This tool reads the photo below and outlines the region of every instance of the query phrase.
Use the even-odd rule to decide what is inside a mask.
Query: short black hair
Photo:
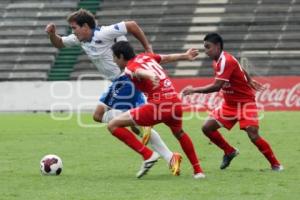
[[[204,41],[206,41],[210,42],[214,44],[220,44],[220,47],[222,51],[223,49],[223,40],[221,36],[217,33],[211,33],[207,34],[204,38]]]
[[[122,54],[125,60],[129,60],[135,57],[136,56],[135,52],[133,48],[130,44],[129,42],[125,41],[118,41],[120,42],[116,42],[111,48],[113,52],[113,53],[116,57],[120,58],[121,53]]]
[[[70,22],[76,22],[81,28],[85,23],[92,29],[94,29],[96,26],[96,20],[94,15],[89,11],[81,8],[81,9],[70,14],[69,15],[67,18],[67,20],[70,24]]]

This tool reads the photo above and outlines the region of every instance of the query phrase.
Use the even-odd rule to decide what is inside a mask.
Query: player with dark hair
[[[146,52],[152,52],[152,49],[144,33],[135,21],[120,22],[109,26],[98,26],[95,19],[94,15],[85,9],[81,9],[70,14],[67,19],[73,33],[67,36],[59,36],[56,32],[55,24],[49,23],[44,30],[48,33],[51,43],[57,48],[76,46],[81,46],[91,60],[100,72],[106,76],[106,78],[112,81],[111,85],[108,89],[100,98],[93,116],[94,120],[101,123],[107,123],[116,116],[127,110],[141,105],[145,103],[145,97],[140,91],[136,89],[128,77],[124,75],[113,61],[111,46],[118,41],[127,40],[125,36],[127,33],[131,33],[134,37],[140,41]],[[172,153],[162,140],[157,132],[149,127],[142,128],[132,126],[133,130],[137,133],[143,132],[143,142],[146,144],[149,140],[153,149],[159,153],[168,163],[173,175],[179,175],[180,169],[181,155],[178,153]]]
[[[125,74],[128,75],[138,89],[145,93],[148,97],[148,103],[139,107],[127,111],[113,119],[108,124],[108,128],[111,133],[142,156],[144,160],[140,170],[137,174],[138,179],[139,178],[146,174],[149,169],[154,165],[158,158],[157,154],[149,149],[138,140],[135,137],[132,132],[125,128],[136,124],[142,126],[152,126],[161,123],[166,124],[171,130],[174,135],[178,140],[183,150],[187,156],[194,170],[194,175],[192,176],[196,179],[204,178],[205,176],[200,166],[199,161],[192,142],[188,134],[183,131],[182,126],[182,103],[176,92],[172,83],[162,68],[158,63],[164,63],[182,60],[194,60],[198,54],[198,50],[194,49],[189,49],[187,52],[179,54],[159,55],[151,53],[143,53],[135,55],[134,50],[128,42],[121,41],[114,44],[112,48],[114,60],[120,68],[121,70],[125,69]]]
[[[202,128],[203,133],[215,144],[224,151],[223,160],[219,169],[224,169],[228,167],[233,158],[239,154],[239,151],[228,143],[222,136],[218,130],[220,127],[224,127],[229,130],[239,121],[240,129],[245,130],[251,141],[266,158],[269,162],[272,170],[279,171],[283,170],[283,166],[280,164],[267,141],[259,135],[259,128],[258,111],[255,98],[255,89],[261,89],[261,85],[250,78],[246,71],[242,68],[236,58],[227,52],[223,50],[223,39],[218,33],[210,33],[205,36],[204,43],[205,52],[213,61],[213,66],[215,73],[215,80],[212,84],[201,87],[194,88],[189,86],[183,90],[183,95],[189,95],[195,93],[209,93],[221,91],[223,96],[224,100],[221,106],[213,111],[204,124]]]

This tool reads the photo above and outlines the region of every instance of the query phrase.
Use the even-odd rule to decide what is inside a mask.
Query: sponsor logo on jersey
[[[167,88],[171,87],[172,86],[172,82],[168,79],[167,78],[164,82],[164,87]]]
[[[116,23],[114,26],[114,29],[119,30],[121,29],[119,27]]]

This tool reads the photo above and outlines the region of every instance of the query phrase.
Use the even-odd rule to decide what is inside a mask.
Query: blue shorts
[[[139,106],[145,104],[146,100],[144,94],[135,87],[133,83],[129,78],[128,76],[124,75],[122,75],[114,80],[105,93],[103,93],[99,99],[99,101],[105,104],[109,107],[115,109],[126,111]]]

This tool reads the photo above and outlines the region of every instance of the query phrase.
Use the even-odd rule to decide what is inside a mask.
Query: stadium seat
[[[296,26],[300,16],[296,14],[300,9],[300,5],[295,1],[290,1],[270,0],[266,1],[252,0],[187,0],[183,1],[179,0],[168,0],[164,1],[156,0],[124,0],[122,1],[114,0],[104,1],[101,5],[101,10],[97,12],[96,16],[100,24],[106,25],[118,22],[124,20],[135,20],[142,27],[152,44],[154,50],[158,53],[164,53],[181,52],[192,47],[199,48],[201,52],[200,58],[193,62],[182,62],[170,64],[164,66],[171,76],[208,76],[212,74],[211,63],[203,54],[203,45],[202,41],[205,35],[209,32],[219,32],[224,37],[226,50],[234,54],[238,59],[249,60],[247,67],[251,68],[250,60],[253,66],[250,72],[259,75],[290,74],[300,74],[300,66],[298,70],[296,65],[300,58],[300,54],[293,54],[293,58],[286,59],[288,53],[271,56],[270,52],[279,51],[295,51],[299,50],[299,46],[297,42],[299,39],[299,27]],[[93,66],[88,59],[78,59],[78,62],[72,75],[73,79],[78,70],[81,74],[85,69],[90,72]],[[142,47],[133,37],[129,36],[129,40],[133,43],[138,52],[144,51]],[[259,51],[266,52],[248,59],[243,52],[251,52],[254,54]],[[289,64],[292,69],[294,70],[286,70]]]
[[[47,80],[47,74],[55,60],[55,55],[57,54],[58,50],[51,45],[44,30],[45,26],[50,22],[54,22],[57,26],[57,30],[59,34],[67,34],[68,25],[65,19],[68,13],[75,10],[79,0],[35,0],[31,1],[21,0],[5,0],[0,3],[1,18],[0,23],[0,57],[1,61],[0,68],[0,80],[10,81],[17,80]]]
[[[226,50],[232,53],[245,64],[251,73],[258,75],[291,75],[300,74],[300,55],[299,50],[300,28],[298,23],[300,19],[300,3],[296,1],[268,0],[184,0],[121,0],[101,1],[101,9],[96,12],[96,17],[100,25],[108,25],[124,20],[135,20],[142,27],[150,41],[155,52],[163,54],[181,52],[193,47],[200,49],[201,55],[195,62],[181,62],[168,64],[164,66],[171,76],[208,76],[212,74],[211,64],[203,52],[203,37],[210,32],[218,32],[223,36]],[[23,73],[27,70],[31,72],[37,72],[32,79],[37,80],[36,76],[41,72],[40,80],[47,80],[43,73],[47,72],[53,64],[58,50],[52,47],[44,31],[45,25],[51,21],[57,24],[58,34],[67,34],[68,25],[65,19],[68,13],[75,10],[79,0],[34,0],[29,2],[24,0],[6,0],[0,2],[1,19],[0,24],[0,59],[2,60],[0,72],[1,79],[14,80],[12,76],[19,79],[30,80],[30,76],[26,77]],[[85,74],[92,79],[98,74],[97,70],[84,53],[78,58],[70,77],[75,80]],[[142,52],[143,48],[136,39],[129,35],[128,37],[138,52]],[[10,75],[18,72],[22,73],[15,76]]]

